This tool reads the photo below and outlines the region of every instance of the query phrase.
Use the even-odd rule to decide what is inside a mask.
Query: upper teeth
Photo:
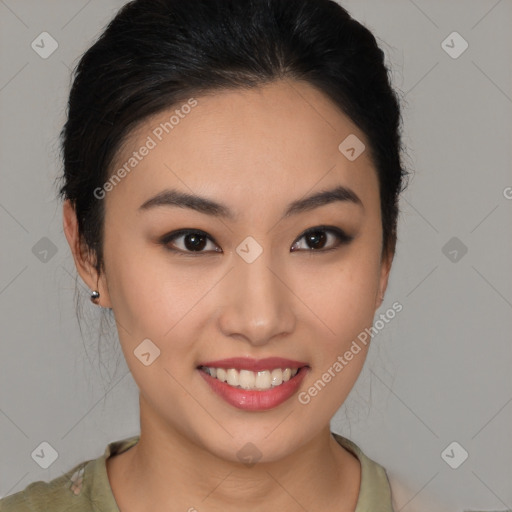
[[[247,390],[264,390],[281,385],[297,374],[299,368],[287,368],[283,370],[280,368],[255,372],[247,370],[242,370],[206,367],[201,367],[204,371],[213,377],[234,387],[240,387]]]

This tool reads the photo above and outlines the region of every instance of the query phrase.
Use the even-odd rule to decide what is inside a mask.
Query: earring
[[[100,293],[96,290],[95,290],[91,292],[90,300],[95,304],[97,305],[97,302],[100,296]]]

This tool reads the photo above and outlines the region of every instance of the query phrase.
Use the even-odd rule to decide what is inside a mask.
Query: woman
[[[67,121],[62,133],[64,171],[62,188],[64,228],[78,272],[91,291],[91,300],[100,307],[112,309],[126,362],[140,390],[140,435],[108,444],[103,457],[83,462],[49,483],[37,482],[0,502],[3,511],[41,510],[166,511],[295,510],[392,511],[391,492],[384,468],[367,457],[352,441],[330,431],[330,420],[348,396],[362,368],[370,344],[366,333],[384,296],[395,250],[398,200],[406,173],[400,162],[400,105],[389,81],[383,54],[371,33],[330,0],[137,0],[126,4],[79,63],[70,94]]]

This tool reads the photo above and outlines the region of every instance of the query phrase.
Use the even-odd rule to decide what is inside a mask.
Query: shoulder
[[[393,512],[394,510],[392,501],[391,488],[387,473],[384,467],[364,454],[360,447],[352,441],[336,433],[331,433],[339,444],[354,454],[359,459],[361,466],[361,480],[359,496],[357,504],[356,512],[369,510],[383,512]]]
[[[388,474],[392,490],[393,505],[397,511],[405,507],[408,512],[423,512],[426,510],[434,510],[437,512],[453,512],[454,508],[454,504],[443,500],[441,496],[435,494],[424,485],[422,492],[418,493],[417,489],[424,482],[414,480],[406,471],[401,472],[395,471],[388,471]]]
[[[90,503],[86,496],[80,492],[82,484],[82,476],[87,466],[92,461],[86,461],[75,466],[64,474],[54,479],[49,482],[39,481],[34,482],[26,486],[23,490],[16,493],[0,499],[0,512],[43,512],[51,510],[53,512],[63,512],[71,509],[77,512],[86,511],[90,510]]]
[[[109,483],[105,461],[111,455],[121,453],[131,447],[139,441],[139,435],[108,443],[102,456],[79,463],[62,475],[48,482],[38,481],[29,484],[25,489],[0,500],[0,512],[70,512],[89,512],[93,510],[101,510],[102,512],[119,511]]]

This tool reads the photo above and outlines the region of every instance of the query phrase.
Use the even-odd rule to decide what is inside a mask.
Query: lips
[[[287,400],[295,394],[309,370],[309,366],[304,362],[283,358],[273,357],[257,360],[250,358],[232,358],[201,363],[198,367],[199,373],[214,393],[236,408],[254,411],[266,410],[276,407]],[[215,375],[220,372],[225,376],[229,374],[230,378],[219,380]],[[248,374],[257,374],[256,381],[252,380],[247,381]],[[270,374],[277,377],[277,381],[273,380],[270,386],[268,379]],[[257,381],[261,377],[267,383]],[[239,376],[244,376],[239,381]]]

